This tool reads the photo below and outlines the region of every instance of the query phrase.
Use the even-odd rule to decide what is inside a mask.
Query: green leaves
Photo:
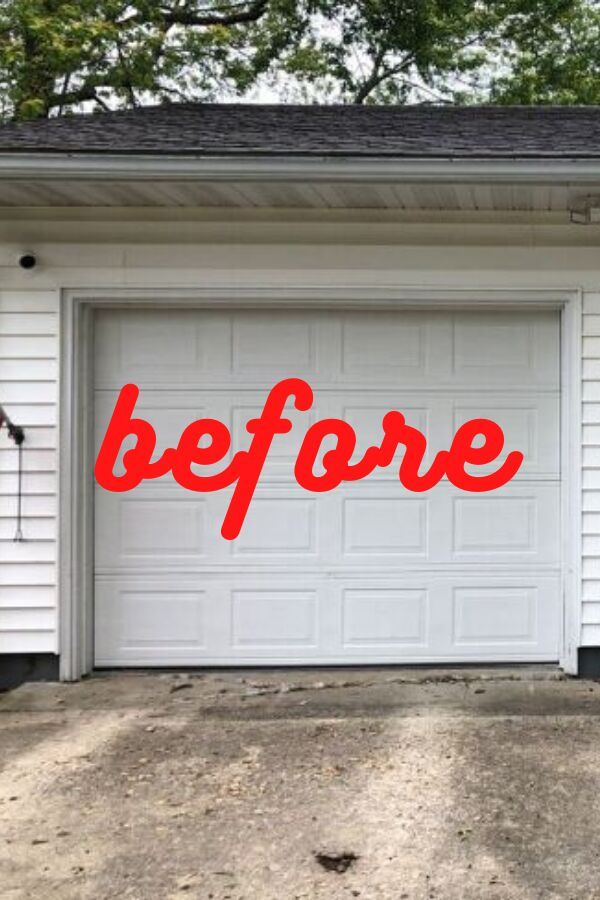
[[[500,48],[506,54],[506,73],[495,74],[490,83],[490,99],[496,103],[547,104],[600,104],[600,5],[596,2],[571,3],[564,0],[555,0],[548,4],[553,15],[547,18],[544,7],[534,4],[528,22],[521,18],[509,23]]]
[[[354,0],[143,0],[131,3],[121,0],[0,0],[0,113],[4,118],[61,115],[77,110],[186,99],[198,101],[239,97],[331,102],[538,103],[600,103],[600,6],[597,0]]]

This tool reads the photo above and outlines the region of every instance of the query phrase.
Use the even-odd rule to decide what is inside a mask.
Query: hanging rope
[[[17,491],[17,505],[16,526],[14,540],[16,542],[20,542],[24,540],[22,528],[22,486],[23,464],[23,445],[25,438],[24,430],[12,422],[4,410],[0,405],[0,429],[5,422],[9,438],[14,442],[17,448],[18,458]]]

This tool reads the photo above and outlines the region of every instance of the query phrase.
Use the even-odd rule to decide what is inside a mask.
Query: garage
[[[246,422],[260,413],[269,390],[281,378],[302,377],[314,388],[315,401],[310,411],[285,410],[294,425],[289,434],[276,436],[239,538],[226,542],[219,533],[231,491],[202,494],[183,490],[169,475],[120,494],[94,487],[94,625],[96,666],[260,665],[558,661],[561,636],[560,475],[560,313],[550,309],[435,309],[380,306],[312,308],[156,307],[139,305],[96,309],[93,325],[93,388],[96,449],[100,445],[121,386],[133,382],[141,388],[136,412],[153,424],[158,436],[156,455],[176,444],[185,426],[201,416],[219,419],[231,430],[233,452],[249,446]],[[390,467],[326,493],[311,494],[295,484],[293,466],[305,431],[315,420],[334,416],[352,424],[358,436],[356,459],[381,439],[381,420],[388,410],[400,410],[427,438],[426,466],[438,449],[447,448],[460,423],[485,416],[500,423],[506,437],[505,451],[522,450],[525,460],[515,479],[491,493],[464,493],[445,480],[425,494],[409,493],[397,479],[399,455]]]

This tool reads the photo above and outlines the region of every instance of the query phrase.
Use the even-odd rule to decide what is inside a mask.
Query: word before
[[[249,449],[235,453],[227,467],[217,474],[199,475],[191,470],[192,465],[213,465],[225,459],[231,447],[231,434],[223,422],[210,418],[197,419],[185,428],[176,448],[167,448],[158,460],[151,462],[156,446],[156,434],[150,422],[133,416],[140,389],[134,384],[125,385],[121,390],[96,461],[95,476],[101,487],[113,492],[130,491],[146,479],[157,479],[170,471],[179,485],[191,491],[212,492],[236,484],[222,526],[221,535],[229,541],[239,535],[274,437],[289,432],[293,425],[282,413],[291,397],[297,410],[308,411],[313,404],[313,392],[309,384],[296,377],[278,382],[269,393],[260,417],[247,421],[246,429],[252,437]],[[369,447],[358,462],[350,463],[356,447],[356,434],[351,425],[341,419],[327,418],[316,422],[306,431],[294,468],[295,477],[300,487],[313,492],[331,491],[344,482],[361,480],[380,467],[389,467],[400,444],[406,447],[398,471],[399,481],[412,493],[430,490],[446,475],[451,483],[462,490],[480,492],[495,490],[513,478],[523,462],[523,453],[511,451],[501,466],[492,473],[476,476],[465,472],[465,465],[486,465],[497,459],[504,446],[504,435],[500,426],[492,420],[477,417],[458,427],[449,450],[439,450],[427,472],[419,472],[427,447],[425,435],[408,424],[400,411],[389,411],[382,418],[383,436],[380,445]],[[123,454],[124,474],[114,475],[114,469],[124,440],[130,436],[136,437],[135,446]],[[333,436],[336,446],[324,453],[322,461],[323,474],[315,474],[314,469],[324,439]],[[472,446],[479,435],[484,439],[480,446]],[[202,448],[199,443],[207,437],[210,441]]]

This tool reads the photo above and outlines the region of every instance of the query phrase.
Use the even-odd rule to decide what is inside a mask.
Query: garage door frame
[[[560,664],[568,672],[576,674],[581,612],[580,580],[581,538],[581,327],[582,299],[580,291],[476,289],[430,290],[389,287],[358,288],[324,285],[299,288],[206,288],[190,290],[126,289],[64,291],[61,300],[59,465],[59,548],[58,571],[60,672],[62,680],[76,680],[93,669],[93,453],[91,403],[93,387],[93,311],[97,308],[147,307],[154,308],[282,308],[323,309],[327,308],[421,310],[431,309],[560,310],[561,434],[561,557],[563,607]]]

